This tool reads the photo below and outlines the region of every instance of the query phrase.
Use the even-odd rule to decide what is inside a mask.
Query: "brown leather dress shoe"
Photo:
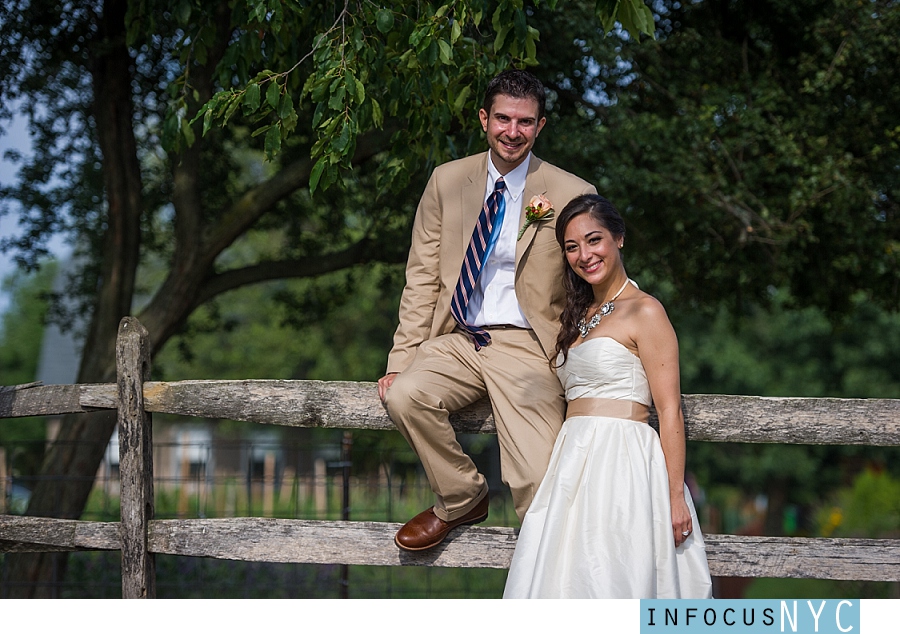
[[[395,537],[395,543],[399,548],[409,551],[423,551],[434,547],[441,543],[453,528],[463,525],[478,524],[488,517],[489,499],[486,494],[483,499],[467,514],[451,522],[446,522],[437,517],[434,512],[434,507],[429,508],[408,521],[397,533]]]

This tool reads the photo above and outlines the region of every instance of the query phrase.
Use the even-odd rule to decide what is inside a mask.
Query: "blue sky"
[[[11,149],[28,150],[30,146],[28,135],[21,120],[16,120],[12,125],[3,127],[3,134],[0,138],[0,183],[5,185],[11,183],[15,170],[15,166],[3,158],[6,150]],[[17,220],[13,213],[0,217],[0,236],[6,237],[17,232]],[[3,279],[14,270],[15,266],[8,254],[0,254],[0,279]],[[5,312],[8,306],[8,298],[5,293],[0,290],[0,313]]]
[[[24,117],[15,117],[12,122],[2,126],[2,134],[0,134],[0,184],[11,184],[17,168],[15,165],[5,160],[3,156],[8,149],[15,149],[23,153],[30,153],[31,145]],[[19,232],[18,219],[13,209],[10,214],[0,217],[0,236],[6,237]],[[0,253],[0,281],[15,270],[15,263],[9,254]],[[50,246],[51,252],[62,256],[67,250],[61,240],[52,240]],[[0,313],[5,312],[9,305],[9,297],[0,289]]]

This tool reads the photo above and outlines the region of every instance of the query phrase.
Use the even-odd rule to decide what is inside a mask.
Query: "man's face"
[[[538,135],[546,122],[545,118],[538,119],[538,104],[536,100],[529,98],[520,99],[500,94],[495,97],[490,113],[482,109],[478,113],[492,153],[492,158],[495,166],[501,174],[505,174],[519,166],[531,150]]]

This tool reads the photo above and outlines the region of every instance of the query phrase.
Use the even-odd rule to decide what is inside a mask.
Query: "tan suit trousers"
[[[466,514],[488,493],[486,483],[469,456],[464,453],[449,422],[449,414],[489,395],[499,439],[502,480],[510,487],[517,514],[522,520],[546,471],[552,448],[564,418],[565,402],[562,388],[534,332],[521,329],[489,329],[493,342],[477,352],[468,337],[456,331],[421,343],[411,365],[397,376],[386,394],[385,403],[391,418],[419,456],[436,497],[435,514],[444,521],[452,521]]]

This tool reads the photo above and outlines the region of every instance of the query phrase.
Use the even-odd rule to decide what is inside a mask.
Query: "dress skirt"
[[[690,493],[685,486],[685,497],[692,516],[693,532],[679,548],[674,545],[666,464],[659,437],[651,426],[625,419],[591,416],[569,418],[564,424],[553,449],[548,471],[522,524],[503,598],[711,598],[712,592],[704,542]]]

